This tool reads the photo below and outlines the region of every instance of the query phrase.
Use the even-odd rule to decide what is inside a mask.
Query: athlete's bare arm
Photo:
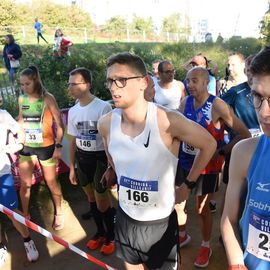
[[[71,139],[69,145],[69,153],[70,157],[69,168],[70,166],[69,179],[71,184],[76,185],[78,184],[75,172],[75,161],[76,143],[76,137],[72,136],[71,135]]]
[[[181,94],[181,100],[186,96],[185,89],[184,85],[182,81],[177,81],[177,84],[180,90]]]
[[[44,100],[47,107],[48,105],[48,107],[52,114],[56,125],[56,134],[55,143],[61,143],[64,135],[64,127],[61,116],[59,108],[55,99],[54,96],[48,93],[46,93],[44,97]],[[55,148],[54,155],[53,153],[53,158],[59,159],[61,156],[61,148]]]
[[[213,104],[213,118],[214,122],[218,121],[222,121],[237,134],[233,140],[230,143],[223,147],[223,149],[225,153],[229,153],[234,145],[239,141],[246,138],[251,137],[251,135],[249,131],[244,124],[239,118],[237,118],[233,111],[224,101],[219,98],[216,98]]]
[[[25,141],[25,133],[23,128],[23,124],[24,120],[23,122],[22,107],[22,97],[21,95],[18,99],[19,108],[18,123],[20,124],[20,128],[18,132],[18,141],[22,143],[26,142]]]
[[[221,232],[223,240],[227,255],[228,263],[230,265],[244,265],[243,256],[243,252],[241,248],[241,243],[239,229],[239,214],[240,202],[241,194],[246,184],[246,180],[247,172],[251,159],[256,147],[259,138],[251,138],[242,141],[236,144],[232,151],[229,173],[229,182],[226,194],[225,205],[221,221]]]
[[[99,119],[98,124],[98,130],[102,137],[103,141],[104,148],[107,156],[108,162],[108,167],[103,176],[102,177],[101,182],[102,182],[104,186],[109,187],[113,186],[116,182],[116,177],[114,164],[111,156],[108,151],[108,149],[110,134],[111,112],[105,115]]]

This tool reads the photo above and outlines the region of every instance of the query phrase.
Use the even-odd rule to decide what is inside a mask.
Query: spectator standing
[[[188,71],[193,67],[200,67],[208,69],[209,77],[208,92],[213,95],[216,95],[217,93],[217,84],[215,76],[217,72],[218,67],[216,63],[211,60],[209,60],[204,56],[201,54],[199,54],[188,60],[183,66],[183,68],[187,71]],[[189,90],[188,89],[186,79],[184,82],[186,92],[189,94]],[[209,66],[211,63],[211,67]]]
[[[73,44],[71,41],[64,37],[64,35],[61,29],[59,27],[55,32],[54,42],[53,53],[54,57],[59,58],[63,58],[70,55],[70,48]]]
[[[22,54],[20,46],[16,43],[13,35],[9,34],[5,36],[5,45],[3,51],[3,57],[5,66],[9,73],[9,76],[10,80],[12,83],[13,84],[15,80],[15,74],[20,65],[19,59],[21,58]]]

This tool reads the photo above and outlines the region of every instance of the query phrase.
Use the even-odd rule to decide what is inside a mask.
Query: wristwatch
[[[56,143],[55,146],[55,148],[62,148],[64,146],[62,144],[58,143]]]
[[[187,185],[188,189],[192,190],[192,189],[196,187],[196,182],[194,181],[190,181],[187,179],[185,179],[184,183]]]

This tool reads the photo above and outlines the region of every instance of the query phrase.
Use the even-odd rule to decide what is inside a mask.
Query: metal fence
[[[4,102],[11,99],[15,99],[18,97],[19,93],[19,86],[16,84],[18,83],[12,84],[10,81],[7,73],[0,73],[0,96],[1,98]]]
[[[176,33],[162,32],[158,33],[152,32],[138,31],[132,30],[128,28],[122,31],[114,32],[99,28],[91,31],[87,28],[67,28],[63,27],[62,30],[65,36],[69,38],[72,41],[76,43],[101,42],[113,42],[117,41],[128,42],[177,42],[182,40],[185,41],[189,39],[189,35],[185,33]],[[36,31],[33,26],[29,25],[25,26],[22,26],[16,26],[0,27],[0,36],[4,36],[9,33],[13,34],[17,42],[21,44],[37,44]],[[43,35],[49,43],[54,43],[54,35],[56,27],[48,27],[44,26],[43,31]],[[44,41],[40,40],[40,44]]]

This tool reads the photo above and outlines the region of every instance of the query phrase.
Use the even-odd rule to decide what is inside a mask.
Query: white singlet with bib
[[[122,114],[121,108],[113,110],[110,131],[110,140],[108,149],[115,166],[119,188],[119,204],[121,208],[127,215],[136,220],[143,221],[148,221],[161,219],[169,216],[174,209],[175,197],[175,176],[178,162],[178,158],[173,155],[164,144],[160,136],[157,119],[157,105],[149,101],[145,127],[141,134],[135,137],[131,137],[123,133],[121,128]]]

